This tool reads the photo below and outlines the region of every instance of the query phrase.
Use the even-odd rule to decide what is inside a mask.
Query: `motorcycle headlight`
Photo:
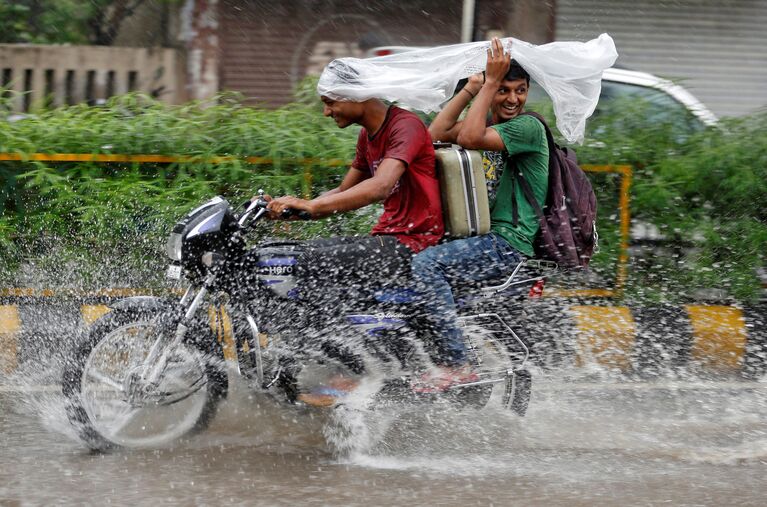
[[[177,261],[181,261],[182,257],[182,235],[177,233],[171,233],[168,239],[166,246],[166,253],[168,257],[172,260]]]

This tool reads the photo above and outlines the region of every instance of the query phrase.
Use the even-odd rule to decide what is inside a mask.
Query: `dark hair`
[[[509,70],[505,76],[504,75],[504,80],[510,80],[525,79],[529,85],[530,77],[529,75],[521,65],[514,60],[512,60]]]

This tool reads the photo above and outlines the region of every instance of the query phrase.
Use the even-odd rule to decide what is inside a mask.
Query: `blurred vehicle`
[[[717,117],[701,102],[682,86],[671,81],[648,73],[612,67],[604,71],[600,101],[608,103],[622,97],[629,98],[642,98],[652,105],[652,110],[669,117],[684,118],[689,111],[702,128],[717,125]]]

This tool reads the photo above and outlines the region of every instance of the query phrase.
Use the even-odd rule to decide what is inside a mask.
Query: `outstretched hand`
[[[511,57],[510,53],[506,53],[500,40],[496,37],[492,39],[490,48],[487,51],[486,81],[496,83],[500,83],[504,78],[510,67],[511,61]]]

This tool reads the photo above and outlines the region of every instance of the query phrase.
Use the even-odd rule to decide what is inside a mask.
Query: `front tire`
[[[219,345],[208,326],[202,322],[190,326],[186,336],[193,339],[172,354],[159,384],[142,398],[130,393],[130,376],[135,375],[159,332],[169,332],[169,326],[163,326],[171,316],[167,313],[120,309],[111,311],[92,325],[85,340],[73,347],[63,373],[62,390],[67,400],[67,416],[80,437],[92,450],[104,450],[116,447],[139,448],[156,447],[205,429],[214,417],[218,403],[226,396],[228,384]]]

